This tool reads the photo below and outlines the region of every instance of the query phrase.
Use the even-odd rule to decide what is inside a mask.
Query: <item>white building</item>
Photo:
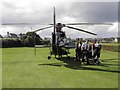
[[[118,43],[119,41],[120,43],[120,37],[115,37],[114,40],[114,42]]]
[[[18,38],[17,34],[7,32],[7,35],[3,37],[8,38]]]

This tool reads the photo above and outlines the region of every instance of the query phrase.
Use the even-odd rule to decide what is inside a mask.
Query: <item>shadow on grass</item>
[[[120,58],[116,58],[110,59],[112,58],[108,59],[101,59],[104,60],[119,60]]]
[[[119,60],[120,58],[115,58],[111,59],[101,59],[102,62],[108,62],[109,60],[114,61]]]
[[[80,64],[80,61],[74,61],[75,57],[71,57],[69,60],[67,57],[63,57],[61,58],[55,58],[58,60],[62,61],[62,63],[55,63],[43,64],[39,64],[37,65],[44,66],[44,65],[55,66],[59,67],[63,66],[67,68],[78,70],[89,70],[98,71],[111,72],[116,73],[120,73],[120,71],[116,70],[102,69],[100,67],[96,68],[98,67],[94,68],[96,67],[89,67],[92,66],[96,66],[98,65],[92,64],[87,65],[85,64]],[[99,66],[104,67],[108,67],[112,65],[114,66],[118,66],[118,64],[100,64]],[[63,64],[63,62],[64,62],[64,63]],[[86,66],[87,66],[87,67],[86,68]]]
[[[37,65],[44,66],[44,65],[47,66],[45,65],[56,66],[61,67],[62,66],[66,66],[61,64],[61,63],[52,63],[48,64],[39,64]]]

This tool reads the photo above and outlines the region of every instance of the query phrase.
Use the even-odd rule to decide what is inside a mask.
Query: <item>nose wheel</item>
[[[48,58],[49,59],[51,59],[52,52],[50,52]]]
[[[51,59],[51,56],[48,56],[48,59]]]

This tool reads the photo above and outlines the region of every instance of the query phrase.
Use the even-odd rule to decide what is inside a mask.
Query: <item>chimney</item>
[[[9,37],[9,32],[7,32],[7,37]]]

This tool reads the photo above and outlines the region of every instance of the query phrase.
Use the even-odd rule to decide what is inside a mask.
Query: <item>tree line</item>
[[[25,34],[20,34],[20,37],[18,38],[1,38],[0,40],[2,40],[2,46],[3,48],[14,47],[34,47],[35,43],[37,45],[50,45],[50,40],[45,38],[43,39],[37,34],[34,32],[28,32]]]

